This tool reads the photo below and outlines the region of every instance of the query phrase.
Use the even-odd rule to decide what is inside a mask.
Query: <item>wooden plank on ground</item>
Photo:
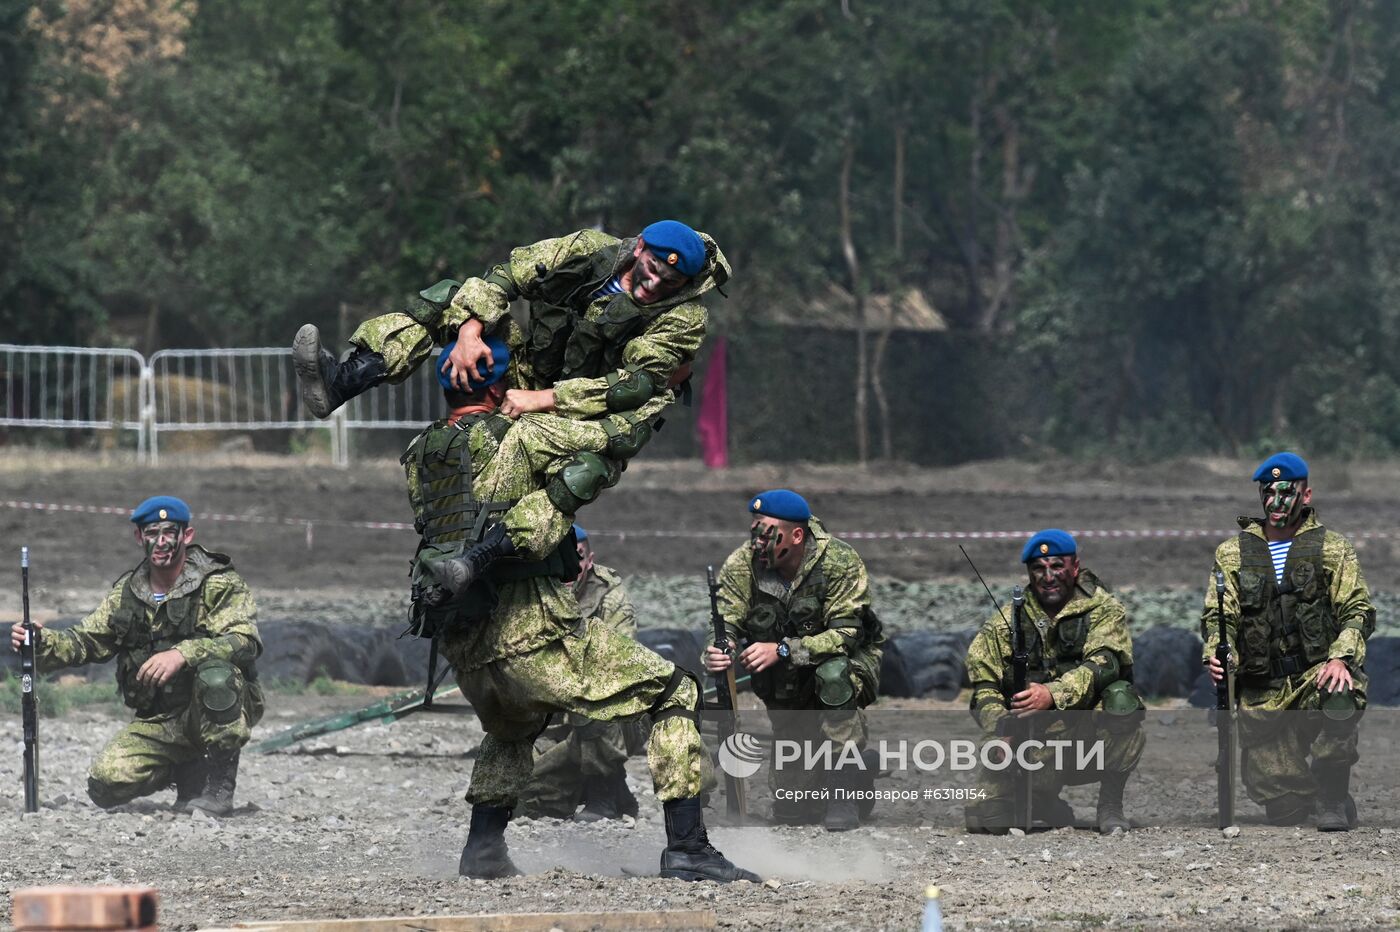
[[[555,929],[565,932],[624,932],[628,930],[678,930],[711,929],[716,927],[716,914],[711,910],[675,910],[671,911],[627,911],[576,913],[507,913],[449,916],[425,916],[255,922],[238,923],[228,928],[200,930],[202,932],[251,932],[548,932]]]

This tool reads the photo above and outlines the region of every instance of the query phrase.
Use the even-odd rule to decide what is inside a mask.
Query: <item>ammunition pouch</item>
[[[815,672],[817,696],[824,707],[836,709],[854,708],[855,688],[853,683],[850,659],[843,655],[830,658],[817,665]]]
[[[202,709],[205,719],[215,724],[228,724],[236,720],[242,714],[243,679],[238,669],[231,663],[220,660],[212,660],[197,666],[194,678],[194,694]]]
[[[604,458],[596,453],[586,451],[578,454],[545,485],[546,496],[562,514],[574,514],[582,506],[592,501],[605,489],[615,485],[619,478],[622,470],[618,463]]]
[[[628,366],[623,369],[613,372],[606,377],[607,387],[605,394],[605,402],[609,411],[620,412],[633,410],[640,407],[653,397],[656,391],[656,380],[650,373],[634,366]]]
[[[1275,680],[1296,674],[1325,659],[1339,629],[1328,590],[1322,547],[1326,531],[1316,527],[1295,537],[1290,548],[1282,582],[1278,582],[1266,541],[1248,532],[1238,535],[1241,564],[1238,572],[1240,672],[1245,682],[1262,682],[1266,677]]]
[[[1145,704],[1132,683],[1121,678],[1107,685],[1100,694],[1099,726],[1114,734],[1123,734],[1131,732],[1138,728],[1145,718]]]

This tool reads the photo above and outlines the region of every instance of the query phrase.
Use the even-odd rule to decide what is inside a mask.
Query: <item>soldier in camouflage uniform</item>
[[[1144,706],[1132,683],[1132,647],[1125,609],[1088,568],[1081,567],[1074,538],[1064,531],[1049,528],[1030,537],[1021,554],[1030,581],[1022,615],[1022,637],[1029,655],[1027,689],[1016,694],[1012,688],[1012,634],[1009,610],[986,621],[968,648],[966,667],[972,687],[971,710],[989,740],[1007,737],[1012,715],[1026,716],[1051,710],[1079,712],[1041,725],[1034,736],[1039,740],[1104,741],[1104,770],[1071,773],[1055,768],[1052,749],[1028,755],[1044,765],[1031,773],[1031,802],[1034,824],[1048,826],[1073,825],[1074,811],[1058,796],[1061,786],[1099,781],[1097,822],[1100,833],[1117,834],[1131,827],[1123,812],[1123,790],[1146,745],[1141,724]],[[983,774],[983,799],[967,808],[967,824],[971,831],[1005,832],[1020,816],[1013,812],[1013,786],[1022,775],[1013,767]]]
[[[484,337],[493,334],[509,341],[513,354],[512,385],[501,407],[509,417],[532,411],[554,411],[568,418],[585,418],[635,409],[662,391],[678,372],[686,373],[703,340],[708,318],[700,297],[727,282],[731,268],[712,239],[674,220],[649,224],[640,236],[621,240],[596,230],[584,230],[512,250],[509,260],[466,282],[444,281],[422,292],[403,313],[385,314],[362,323],[351,338],[352,352],[340,363],[322,345],[314,325],[301,327],[294,343],[294,359],[307,408],[322,419],[347,400],[381,382],[400,383],[430,356],[434,345],[456,344],[445,367],[458,390],[469,390],[468,380],[482,361],[492,365]],[[522,334],[507,314],[510,302],[520,297],[530,301],[530,322]]]
[[[700,693],[697,682],[651,651],[599,621],[584,618],[565,580],[576,577],[580,563],[568,520],[582,500],[567,501],[568,472],[578,452],[605,448],[616,425],[529,413],[515,421],[498,410],[505,386],[501,364],[507,348],[497,343],[491,372],[479,370],[474,393],[462,394],[442,375],[451,414],[416,437],[403,457],[416,523],[423,537],[415,563],[414,616],[420,633],[441,637],[441,647],[486,731],[466,799],[472,804],[471,824],[458,869],[463,875],[486,879],[516,874],[503,835],[533,769],[533,744],[554,712],[566,712],[605,722],[649,714],[654,722],[646,748],[657,798],[663,801],[668,842],[661,858],[661,876],[695,880],[756,880],[757,876],[734,866],[709,844],[698,798],[708,765],[696,724]],[[432,567],[470,543],[492,514],[517,511],[521,527],[534,529],[524,549],[545,557],[503,559],[466,589],[454,594],[439,586]]]
[[[1239,517],[1240,533],[1215,549],[1215,567],[1225,575],[1224,614],[1239,707],[1243,781],[1250,798],[1264,806],[1271,824],[1300,825],[1316,810],[1319,831],[1347,831],[1356,824],[1356,807],[1349,793],[1350,770],[1357,760],[1357,727],[1366,703],[1366,640],[1374,630],[1376,614],[1353,547],[1344,537],[1322,526],[1313,507],[1306,462],[1287,451],[1267,459],[1254,474],[1265,514],[1263,518]],[[1207,592],[1202,618],[1205,666],[1218,683],[1225,673],[1214,654],[1219,641],[1219,613],[1213,584]],[[1285,714],[1299,709],[1311,714]]]
[[[862,748],[868,735],[862,709],[876,698],[884,634],[870,605],[868,575],[860,557],[851,546],[829,535],[800,494],[780,489],[761,493],[748,502],[752,517],[750,542],[734,550],[719,572],[719,607],[731,644],[747,643],[736,659],[750,672],[753,689],[766,705],[776,733],[796,741],[831,742],[835,761],[849,742]],[[858,804],[835,790],[856,791],[869,781],[851,766],[827,776],[798,768],[771,769],[774,821],[801,823],[821,818],[827,830],[845,831],[859,826]],[[709,672],[725,671],[734,659],[711,644],[702,659]]]
[[[35,655],[43,672],[116,659],[118,689],[137,717],[108,743],[91,765],[87,786],[90,797],[99,807],[110,808],[176,784],[176,810],[230,814],[240,752],[263,713],[263,697],[253,662],[262,650],[253,598],[228,557],[194,545],[188,505],[176,498],[158,495],[137,506],[131,518],[147,558],[119,579],[98,608],[72,629],[41,632]],[[23,642],[23,625],[13,626],[12,644]]]
[[[584,809],[575,817],[584,822],[638,815],[638,804],[627,785],[625,766],[629,754],[628,723],[593,721],[578,715],[568,715],[564,723],[551,727],[545,736],[556,742],[536,758],[533,775],[521,798],[522,810],[531,817],[573,818],[581,802]],[[596,561],[587,532],[576,524],[574,530],[581,567],[579,575],[571,584],[582,618],[595,621],[632,638],[636,633],[636,616],[619,574]]]

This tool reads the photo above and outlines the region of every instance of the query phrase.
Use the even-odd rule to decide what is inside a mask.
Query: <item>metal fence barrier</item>
[[[350,429],[418,429],[442,411],[441,390],[429,366],[400,385],[382,386],[353,400],[326,420],[313,419],[303,408],[288,347],[156,351],[148,360],[134,350],[0,344],[0,426],[16,427],[135,431],[139,460],[152,465],[158,461],[161,435],[182,432],[328,429],[332,463],[348,466]]]

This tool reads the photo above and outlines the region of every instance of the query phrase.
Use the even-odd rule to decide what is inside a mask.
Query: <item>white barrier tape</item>
[[[309,549],[312,541],[312,529],[314,525],[383,530],[414,530],[414,524],[404,522],[356,521],[332,519],[290,518],[212,513],[197,513],[193,517],[200,520],[278,525],[305,528]],[[983,531],[892,531],[834,531],[836,537],[849,540],[1026,540],[1036,530]],[[1239,532],[1226,529],[1069,529],[1071,534],[1079,538],[1133,540],[1210,538],[1223,539]],[[673,530],[638,529],[632,530],[589,530],[589,535],[618,538],[672,538],[733,540],[744,535],[731,531]],[[131,509],[120,507],[3,500],[0,506],[11,509],[129,516]],[[1400,539],[1400,531],[1351,531],[1347,536],[1356,539]]]

